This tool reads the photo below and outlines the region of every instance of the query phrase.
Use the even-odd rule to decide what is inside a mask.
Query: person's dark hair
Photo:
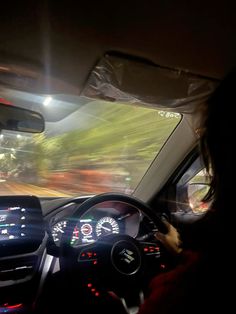
[[[229,180],[232,173],[233,165],[233,148],[235,141],[233,138],[233,128],[236,121],[233,109],[236,89],[236,72],[234,69],[219,85],[209,99],[207,103],[206,109],[203,113],[203,118],[202,134],[200,143],[203,160],[208,171],[211,175],[210,189],[205,199],[206,200],[214,199],[216,203],[221,197],[224,198],[227,186],[231,180]]]

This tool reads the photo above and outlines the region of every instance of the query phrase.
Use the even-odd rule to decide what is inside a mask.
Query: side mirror
[[[16,107],[12,105],[8,105],[0,103],[0,132],[2,129],[22,132],[35,133],[40,133],[44,131],[45,125],[44,119],[42,115],[36,112],[27,109]]]
[[[208,192],[210,187],[209,184],[205,183],[189,183],[187,187],[187,192],[189,204],[194,214],[201,214],[205,212],[209,209],[210,204],[211,203],[202,201],[204,197]]]

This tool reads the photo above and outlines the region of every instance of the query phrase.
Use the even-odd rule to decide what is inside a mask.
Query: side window
[[[211,203],[210,202],[202,201],[208,192],[210,187],[209,182],[210,182],[210,178],[203,165],[202,165],[200,157],[195,160],[180,179],[176,186],[176,210],[175,214],[179,216],[188,215],[184,218],[193,216],[194,217],[199,216],[205,213],[210,207]]]

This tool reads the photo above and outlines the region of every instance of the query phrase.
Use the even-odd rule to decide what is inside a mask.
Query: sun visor
[[[89,77],[84,89],[82,95],[90,98],[101,99],[114,102],[131,103],[143,105],[150,107],[156,107],[181,112],[191,112],[194,108],[196,104],[204,102],[214,90],[217,85],[217,82],[193,75],[187,72],[165,68],[157,66],[137,60],[128,59],[107,54],[97,64]]]

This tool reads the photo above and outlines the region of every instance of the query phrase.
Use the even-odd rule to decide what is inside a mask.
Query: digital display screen
[[[81,239],[82,243],[93,243],[95,241],[94,238],[94,227],[91,219],[83,219],[79,221],[79,229],[81,233],[82,237]]]
[[[10,207],[4,208],[5,209],[0,208],[0,241],[17,239],[26,237],[27,227],[27,223],[28,223],[26,218],[27,213],[27,209],[23,207],[19,206],[12,206],[14,207]]]
[[[37,249],[41,243],[45,234],[45,227],[42,214],[41,205],[38,198],[34,196],[0,196],[0,256],[5,256],[18,253],[29,252],[33,251]]]

